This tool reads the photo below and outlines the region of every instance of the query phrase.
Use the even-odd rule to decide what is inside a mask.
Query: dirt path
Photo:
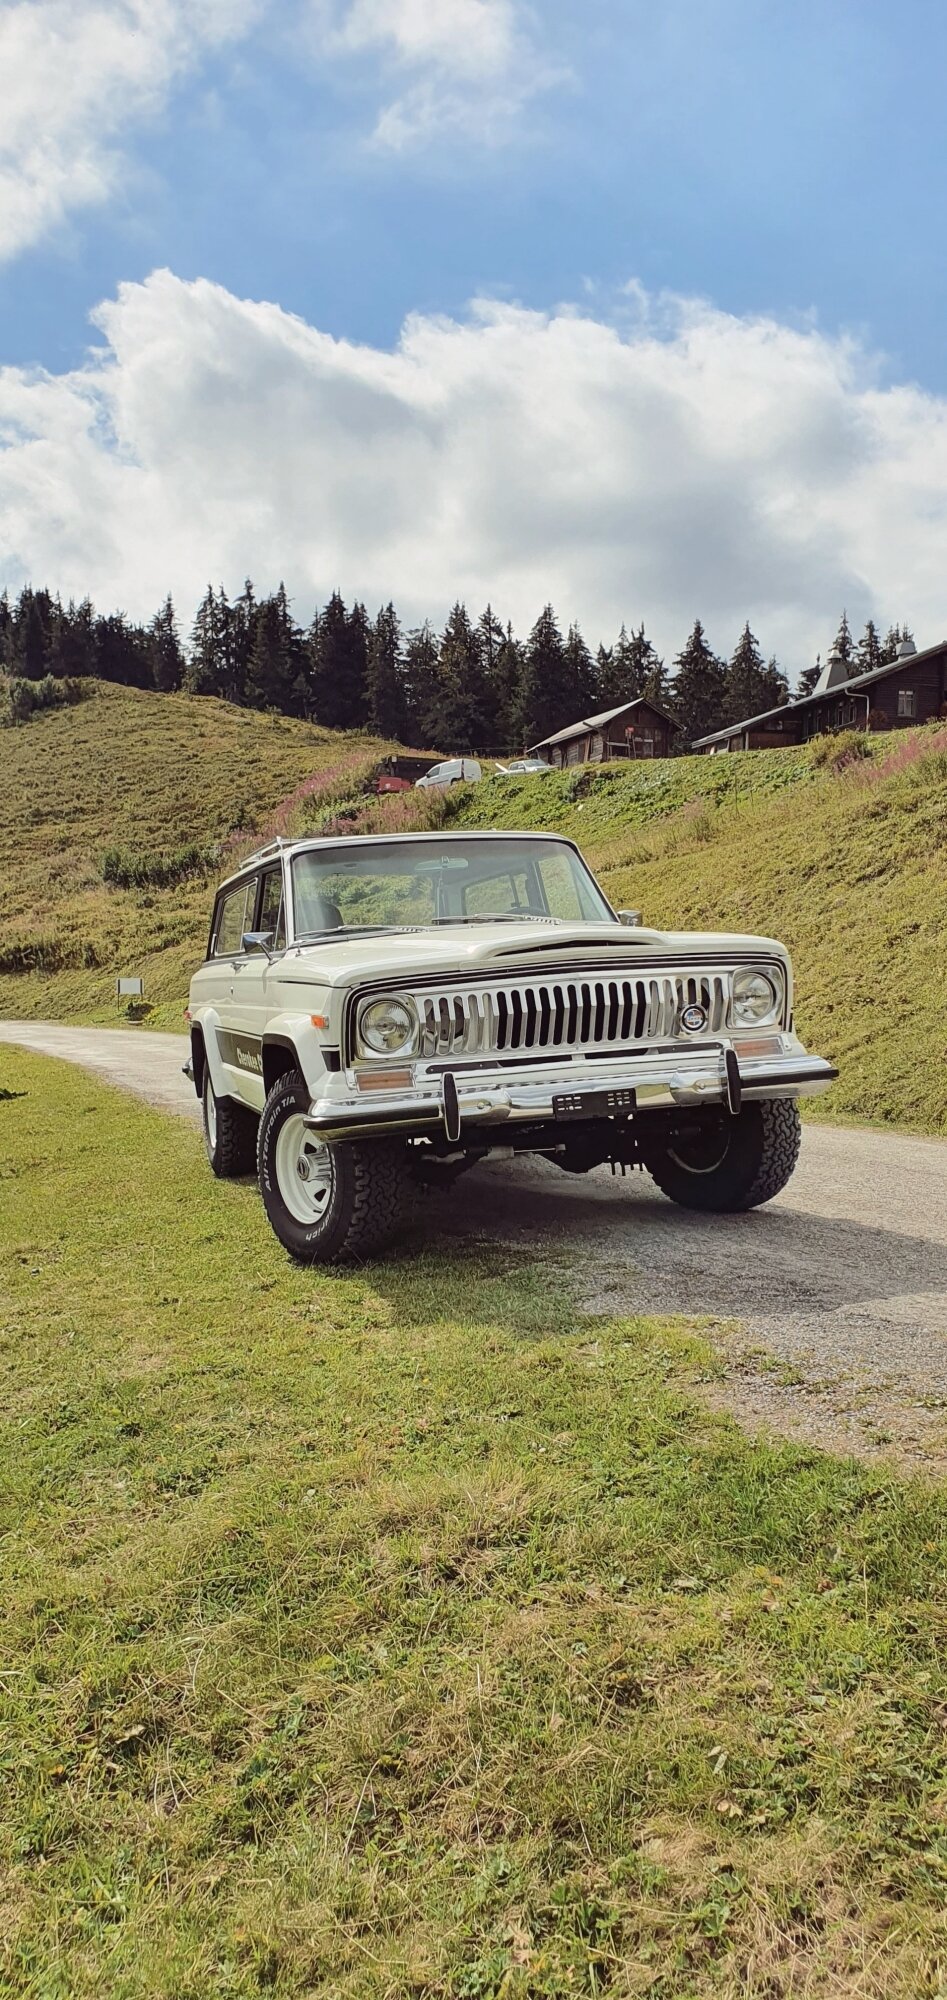
[[[947,1468],[947,1142],[809,1125],[799,1167],[789,1187],[774,1203],[746,1217],[704,1218],[671,1207],[642,1174],[615,1181],[606,1170],[578,1181],[541,1162],[487,1166],[464,1180],[452,1201],[437,1204],[428,1223],[443,1239],[496,1238],[511,1244],[527,1259],[541,1251],[579,1277],[588,1309],[610,1313],[671,1312],[715,1319],[714,1340],[724,1361],[724,1376],[707,1393],[746,1422],[829,1447]],[[180,1071],[187,1047],[183,1037],[132,1030],[84,1029],[32,1023],[0,1023],[0,1038],[79,1063],[162,1107],[197,1119],[195,1094]]]

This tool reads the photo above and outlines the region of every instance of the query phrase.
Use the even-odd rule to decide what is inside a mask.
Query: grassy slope
[[[785,938],[797,964],[799,1024],[809,1044],[839,1061],[843,1077],[815,1115],[878,1119],[936,1133],[947,1129],[947,1019],[940,975],[947,958],[947,768],[944,757],[888,771],[905,749],[905,737],[873,740],[871,762],[842,773],[817,766],[812,749],[684,759],[521,781],[495,779],[440,803],[426,793],[356,805],[339,829],[427,826],[441,809],[453,825],[555,828],[578,839],[616,904],[637,905],[656,924],[761,930]],[[316,774],[321,793],[298,801],[279,823],[288,832],[316,827],[358,784],[380,745],[208,702],[104,688],[95,700],[0,734],[0,1013],[116,1020],[112,982],[117,971],[144,972],[154,1023],[179,1026],[190,971],[202,952],[216,865],[175,887],[145,891],[108,888],[101,879],[102,854],[111,845],[160,854],[193,843],[213,847],[237,827],[266,829],[278,804]],[[4,951],[40,936],[49,940],[64,969],[3,975]]]
[[[268,813],[303,781],[321,772],[328,785],[335,770],[342,792],[351,787],[351,775],[385,747],[369,738],[343,737],[283,718],[263,716],[214,700],[161,696],[106,685],[78,708],[41,714],[21,729],[0,731],[0,1014],[115,1019],[114,980],[117,973],[144,973],[147,995],[163,1024],[178,1026],[190,971],[203,949],[211,897],[210,881],[201,875],[170,888],[142,892],[107,888],[100,873],[103,854],[111,847],[156,853],[221,843],[234,828],[265,826]],[[50,973],[2,974],[3,955],[14,945],[34,946],[37,938],[49,940],[62,967]]]
[[[656,1322],[582,1320],[547,1274],[434,1233],[399,1260],[333,1279],[293,1269],[273,1242],[253,1189],[211,1181],[194,1133],[70,1070],[13,1052],[0,1107],[0,1396],[10,1421],[1,1472],[6,1594],[0,1879],[0,1991],[41,2000],[240,2000],[255,1994],[521,2000],[602,1992],[675,2000],[940,1994],[947,1955],[946,1502],[939,1493],[814,1454],[752,1443],[696,1410],[687,1385],[707,1361],[696,1339]]]
[[[605,771],[578,795],[571,777],[492,782],[467,795],[460,817],[463,824],[550,827],[578,839],[615,905],[642,908],[646,922],[670,926],[756,931],[782,937],[793,954],[797,978],[797,1020],[807,1043],[836,1060],[843,1074],[831,1094],[811,1107],[820,1115],[876,1119],[937,1133],[947,1130],[947,1021],[942,970],[947,962],[947,757],[934,754],[898,769],[904,746],[879,738],[871,762],[840,772],[814,767],[810,752],[768,752]]]

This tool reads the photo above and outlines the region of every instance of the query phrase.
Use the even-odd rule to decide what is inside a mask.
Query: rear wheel
[[[678,1113],[660,1123],[643,1117],[639,1137],[640,1157],[660,1189],[677,1204],[707,1212],[740,1212],[770,1201],[788,1182],[797,1163],[801,1140],[801,1125],[797,1103],[791,1100],[763,1100],[746,1104],[736,1119],[723,1112]]]
[[[410,1204],[410,1179],[406,1146],[397,1142],[381,1140],[328,1145],[305,1125],[309,1096],[302,1073],[297,1070],[280,1077],[271,1089],[260,1121],[257,1164],[262,1199],[273,1230],[284,1247],[301,1262],[329,1264],[372,1256],[391,1240],[407,1218]]]
[[[256,1119],[250,1111],[226,1098],[219,1098],[213,1090],[209,1068],[205,1065],[202,1093],[202,1125],[206,1152],[213,1171],[220,1178],[242,1177],[254,1171],[256,1152]]]

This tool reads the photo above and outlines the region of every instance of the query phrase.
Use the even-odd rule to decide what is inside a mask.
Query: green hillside
[[[290,719],[247,711],[221,701],[152,693],[102,684],[78,706],[38,714],[24,727],[0,729],[0,1015],[115,1020],[115,975],[143,973],[153,1021],[178,1026],[189,977],[206,932],[211,882],[256,831],[280,830],[279,812],[299,811],[301,790],[313,811],[351,794],[388,746],[366,736],[341,736]]]
[[[179,1025],[190,971],[202,952],[213,881],[262,837],[271,832],[404,830],[433,825],[558,829],[579,841],[615,905],[641,907],[646,922],[662,926],[755,930],[783,937],[796,961],[798,1023],[808,1043],[838,1061],[842,1078],[814,1115],[880,1120],[931,1132],[947,1131],[947,737],[942,727],[887,737],[826,739],[800,750],[670,760],[521,779],[494,777],[446,797],[414,793],[378,800],[365,792],[385,745],[204,700],[107,687],[77,707],[38,715],[22,729],[0,730],[0,1014],[115,1020],[115,974],[143,972],[151,1024]]]
[[[810,1107],[816,1115],[880,1120],[940,1134],[947,1127],[947,737],[942,728],[896,737],[824,740],[801,751],[747,753],[518,780],[495,779],[466,794],[459,817],[465,825],[542,827],[564,832],[581,844],[615,906],[640,908],[648,925],[759,931],[781,937],[792,951],[797,974],[797,1023],[808,1044],[836,1060],[842,1073],[831,1093]]]

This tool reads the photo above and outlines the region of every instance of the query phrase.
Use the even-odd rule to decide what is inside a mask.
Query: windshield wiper
[[[453,917],[433,919],[436,925],[518,922],[537,922],[558,924],[564,921],[553,916],[530,912],[505,912],[496,914],[482,913]]]

